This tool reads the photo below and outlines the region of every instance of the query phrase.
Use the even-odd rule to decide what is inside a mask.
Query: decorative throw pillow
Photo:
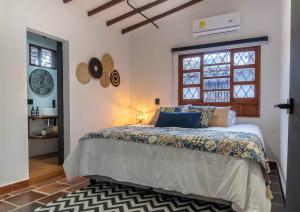
[[[159,109],[156,109],[154,114],[151,120],[150,119],[149,125],[155,125],[158,119],[160,111]]]
[[[189,112],[188,110],[189,106],[192,106],[190,105],[183,105],[185,106],[169,107],[161,107],[160,109],[156,109],[154,114],[149,122],[149,125],[155,125],[158,119],[160,111],[165,112]]]
[[[214,112],[211,119],[209,121],[209,127],[229,127],[229,116],[230,108],[232,107],[217,107]]]
[[[201,112],[189,113],[168,112],[160,112],[157,122],[155,126],[156,127],[172,127],[191,128],[199,128],[200,126]]]
[[[177,106],[175,107],[162,107],[160,108],[160,112],[181,112],[183,107],[184,106]]]
[[[207,128],[209,123],[209,121],[212,117],[213,114],[215,110],[215,107],[196,106],[189,106],[189,112],[200,112],[201,114],[200,124],[200,128]]]

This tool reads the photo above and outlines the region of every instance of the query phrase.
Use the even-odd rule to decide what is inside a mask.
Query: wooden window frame
[[[55,69],[53,70],[57,69],[57,62],[56,62],[57,60],[56,56],[57,54],[55,50],[43,47],[38,45],[32,44],[30,42],[29,47],[29,62],[30,66],[40,67],[50,69]],[[44,49],[52,52],[53,57],[54,56],[52,60],[52,64],[55,64],[52,67],[48,67],[40,65],[33,64],[31,61],[31,47],[34,47],[38,49],[38,56],[39,64],[41,64],[41,55],[42,49]]]
[[[203,106],[216,106],[220,107],[225,106],[231,106],[232,110],[236,112],[238,117],[260,117],[260,104],[261,64],[261,46],[255,46],[253,47],[237,48],[220,50],[216,51],[202,52],[189,54],[179,55],[178,58],[178,105],[184,105],[189,104]],[[230,52],[230,63],[215,64],[211,64],[211,66],[217,65],[221,65],[230,64],[230,76],[210,77],[211,78],[230,78],[230,102],[204,102],[204,79],[206,79],[204,76],[204,55],[207,54],[222,52],[226,52],[226,51]],[[255,64],[251,65],[246,65],[234,66],[234,54],[238,52],[243,52],[245,51],[255,51]],[[234,69],[238,69],[249,68],[255,68],[255,81],[243,82],[234,82]],[[255,98],[234,98],[234,85],[255,85]],[[189,85],[183,85],[183,74],[188,72],[200,72],[200,85],[193,84]],[[187,99],[183,99],[183,87],[200,87],[200,99],[192,100]],[[195,57],[198,56],[201,58],[200,65],[200,69],[183,70],[183,59],[186,58]],[[227,89],[219,89],[223,91]]]

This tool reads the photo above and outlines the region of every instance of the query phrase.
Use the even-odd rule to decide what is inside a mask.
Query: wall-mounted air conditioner
[[[218,16],[201,19],[197,20],[193,22],[193,37],[198,38],[209,36],[222,34],[226,33],[239,32],[241,29],[241,14],[238,12],[234,13],[232,13]]]

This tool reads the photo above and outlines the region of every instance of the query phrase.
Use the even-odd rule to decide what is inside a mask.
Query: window
[[[45,68],[56,69],[56,52],[53,50],[42,47],[36,45],[30,44],[30,65],[35,66],[43,67]]]
[[[250,48],[232,49],[212,52],[198,53],[179,56],[179,90],[178,95],[179,105],[189,104],[200,105],[232,106],[232,109],[236,111],[238,116],[259,117],[260,115],[259,99],[260,95],[260,47],[252,47]]]

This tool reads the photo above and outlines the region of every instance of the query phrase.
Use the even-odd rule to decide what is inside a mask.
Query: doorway
[[[27,80],[28,126],[29,160],[29,169],[30,183],[34,183],[63,174],[62,164],[64,160],[64,132],[63,87],[63,45],[60,41],[32,32],[27,32]]]

